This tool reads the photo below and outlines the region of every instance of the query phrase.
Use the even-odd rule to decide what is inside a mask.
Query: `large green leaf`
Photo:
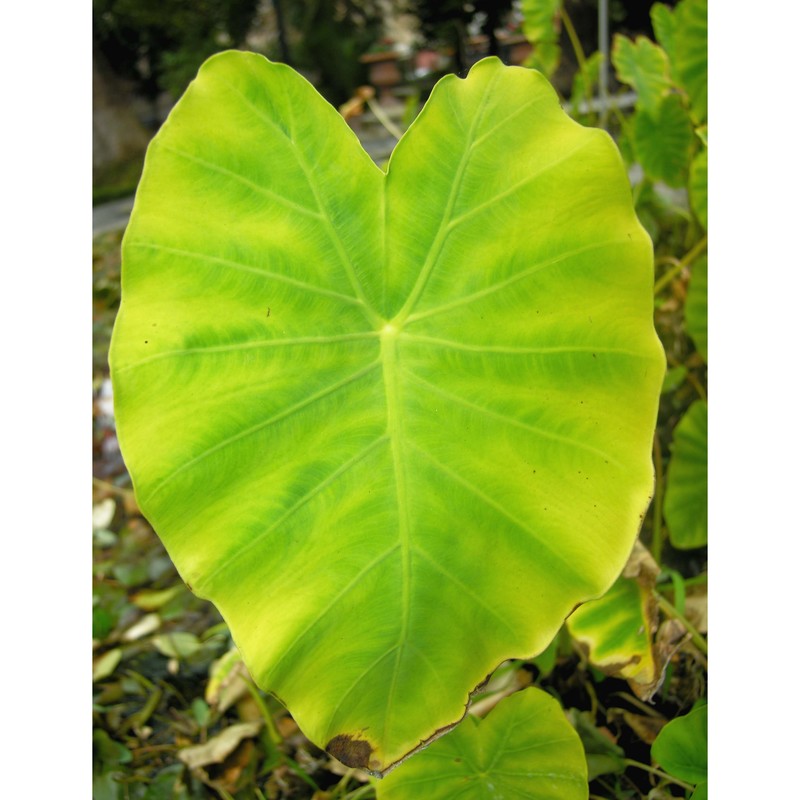
[[[386,174],[373,164],[341,117],[295,71],[252,54],[228,52],[209,59],[152,144],[123,247],[123,297],[111,351],[119,439],[141,505],[188,584],[218,605],[256,682],[282,697],[306,735],[346,763],[380,772],[461,718],[471,690],[505,658],[533,656],[545,648],[575,604],[604,593],[626,561],[653,489],[650,447],[665,359],[652,325],[652,244],[634,216],[625,169],[609,136],[570,121],[543,76],[490,59],[479,62],[466,79],[444,78],[393,154]]]
[[[706,401],[695,401],[675,428],[671,459],[667,474],[667,483],[664,502],[664,514],[669,530],[670,539],[675,548],[690,549],[704,546],[707,542],[708,531],[707,464],[708,420],[708,409]]]
[[[670,61],[674,63],[674,51],[675,17],[673,9],[660,2],[657,2],[652,5],[650,12],[651,20],[655,35],[656,40],[666,53]]]
[[[691,277],[684,309],[686,331],[695,343],[697,351],[707,363],[708,359],[708,258],[704,256],[697,259],[691,268]]]
[[[691,146],[693,142],[693,127],[688,113],[682,104],[679,96],[673,93],[662,100],[655,111],[638,111],[634,117],[633,130],[633,140],[637,158],[648,176],[655,180],[661,180],[673,187],[685,186],[689,167]]]
[[[455,797],[466,800],[586,800],[588,793],[587,764],[580,738],[568,721],[557,701],[540,689],[530,688],[505,698],[483,721],[470,715],[463,724],[393,772],[377,785],[378,800],[448,800]]]
[[[708,229],[708,212],[707,208],[708,192],[707,176],[708,172],[708,148],[703,148],[694,158],[690,169],[689,186],[689,191],[691,206],[704,229]]]
[[[675,77],[685,89],[690,99],[692,116],[697,124],[704,122],[707,118],[708,66],[708,0],[681,0],[674,12],[675,25],[673,35]]]
[[[708,706],[704,703],[683,716],[675,719],[666,724],[653,743],[651,750],[652,758],[672,775],[694,784],[702,784],[707,778],[708,756]]]
[[[561,49],[559,44],[561,27],[560,20],[562,5],[562,0],[522,0],[521,9],[523,16],[523,34],[533,46],[533,51],[526,65],[543,71],[547,75],[552,75],[559,65],[561,56]]]
[[[664,50],[643,36],[638,36],[635,42],[619,33],[614,36],[611,58],[619,78],[637,91],[637,108],[655,115],[663,98],[668,92],[672,85],[669,75],[669,62]]]

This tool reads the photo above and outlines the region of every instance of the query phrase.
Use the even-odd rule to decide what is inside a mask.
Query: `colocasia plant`
[[[122,301],[110,354],[119,440],[141,508],[164,542],[186,584],[219,607],[256,683],[283,701],[306,736],[345,764],[389,776],[378,784],[380,797],[588,797],[586,763],[577,737],[555,700],[534,687],[507,698],[484,720],[464,719],[471,694],[502,661],[542,653],[576,606],[604,594],[614,584],[631,552],[653,492],[652,442],[666,359],[653,325],[653,249],[634,212],[626,170],[610,136],[570,120],[544,76],[488,58],[476,64],[466,78],[444,77],[382,171],[372,162],[342,118],[293,69],[247,52],[226,52],[209,58],[151,145],[123,248]]]

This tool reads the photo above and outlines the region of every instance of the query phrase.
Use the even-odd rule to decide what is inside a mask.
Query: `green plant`
[[[491,797],[515,797],[558,798],[562,800],[586,800],[587,765],[580,739],[555,700],[540,689],[532,688],[516,693],[506,699],[483,721],[472,715],[451,734],[439,740],[378,784],[378,797],[382,800],[412,800],[422,797],[432,800],[445,800],[457,796],[467,800]]]
[[[633,545],[653,490],[650,445],[664,369],[662,348],[652,327],[652,246],[634,214],[620,155],[605,132],[579,127],[562,112],[554,92],[539,74],[485,59],[463,80],[445,77],[395,150],[386,173],[374,166],[340,117],[291,69],[251,54],[229,52],[210,58],[151,146],[123,250],[122,302],[110,350],[118,432],[141,507],[163,539],[185,581],[219,607],[257,682],[283,699],[307,735],[345,763],[382,773],[459,722],[472,690],[504,659],[530,657],[545,649],[574,605],[602,595],[615,580]]]
[[[707,777],[708,707],[705,703],[699,703],[689,713],[666,724],[653,743],[652,752],[654,759],[672,774],[695,786],[690,800],[706,800],[708,793]]]

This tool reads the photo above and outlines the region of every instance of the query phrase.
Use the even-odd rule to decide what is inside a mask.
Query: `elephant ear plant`
[[[122,302],[110,352],[119,438],[141,509],[157,530],[187,585],[218,606],[257,684],[282,699],[307,737],[346,764],[381,774],[461,721],[472,692],[500,662],[542,652],[575,605],[605,593],[627,561],[652,492],[651,444],[665,359],[652,324],[652,248],[634,213],[625,169],[610,137],[569,120],[542,75],[489,58],[475,65],[466,79],[446,76],[397,146],[385,173],[371,161],[346,123],[297,72],[253,54],[227,51],[208,60],[151,145],[123,247]]]

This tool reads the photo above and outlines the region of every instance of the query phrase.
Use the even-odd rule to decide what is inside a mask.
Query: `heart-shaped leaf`
[[[673,9],[660,2],[657,2],[652,5],[650,12],[651,20],[656,40],[666,53],[670,61],[674,63],[674,47],[675,17]]]
[[[682,0],[675,8],[674,15],[675,25],[673,37],[674,57],[674,70],[676,78],[686,90],[690,100],[692,117],[698,125],[707,119],[708,67],[708,0]]]
[[[559,704],[543,690],[532,687],[503,699],[483,721],[471,715],[459,728],[440,739],[376,785],[378,800],[446,800],[456,797],[466,800],[585,800],[588,794],[587,764],[581,740],[566,718]]]
[[[111,351],[119,439],[141,505],[188,584],[218,605],[256,682],[282,697],[306,735],[346,763],[380,772],[461,718],[471,690],[505,658],[531,656],[544,649],[574,605],[606,591],[626,561],[652,491],[651,442],[665,358],[652,324],[652,245],[634,215],[626,172],[610,137],[570,121],[543,76],[487,58],[464,79],[445,77],[393,153],[387,174],[373,164],[341,117],[295,71],[252,54],[228,52],[208,60],[151,145],[123,249],[123,297]]]
[[[708,759],[708,706],[704,703],[683,716],[675,719],[666,724],[654,742],[651,749],[652,758],[671,774],[683,780],[699,785],[698,790],[707,779]]]
[[[695,343],[697,351],[707,363],[708,359],[708,259],[704,256],[696,260],[691,269],[691,277],[684,309],[686,331]]]
[[[662,100],[655,111],[638,111],[635,116],[633,126],[633,140],[637,158],[648,176],[655,180],[661,180],[673,187],[679,187],[685,184],[689,166],[690,150],[693,140],[693,128],[689,115],[677,94],[671,94]]]
[[[670,540],[675,547],[682,549],[691,549],[706,545],[708,536],[707,457],[708,431],[708,407],[706,401],[695,401],[675,428],[671,459],[667,473],[667,484],[664,502],[664,514],[669,530]]]
[[[661,101],[672,85],[669,75],[669,64],[665,51],[643,36],[638,36],[635,42],[619,33],[614,36],[611,58],[619,78],[634,88],[637,93],[637,108],[656,115]]]
[[[561,58],[560,38],[561,26],[560,21],[562,6],[562,0],[522,0],[521,9],[523,16],[523,34],[533,46],[533,51],[528,60],[528,65],[541,70],[547,75],[552,75],[558,66]]]

